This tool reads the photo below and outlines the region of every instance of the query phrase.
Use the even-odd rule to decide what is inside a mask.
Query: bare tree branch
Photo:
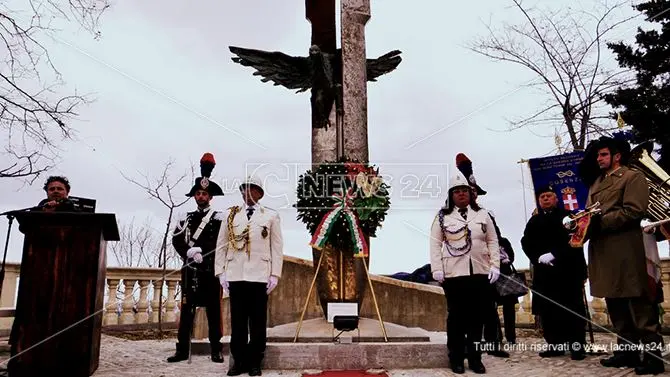
[[[511,62],[532,71],[538,78],[543,91],[550,100],[550,104],[529,116],[509,121],[508,131],[530,126],[545,125],[554,127],[561,125],[571,148],[583,150],[590,136],[606,132],[607,126],[612,120],[604,115],[609,113],[602,96],[632,79],[630,71],[617,68],[615,62],[609,67],[601,54],[608,35],[618,27],[636,17],[616,17],[614,12],[628,3],[623,1],[610,5],[603,0],[600,11],[593,13],[573,10],[569,7],[558,11],[538,11],[523,5],[521,0],[511,0],[523,16],[524,22],[516,25],[506,24],[498,31],[487,25],[489,35],[470,44],[469,49],[496,61]],[[535,82],[532,87],[539,86]]]
[[[61,142],[75,137],[74,131],[68,123],[77,116],[76,108],[90,101],[77,93],[63,96],[57,92],[58,87],[63,85],[61,75],[53,63],[47,49],[42,41],[58,30],[55,25],[59,22],[78,24],[87,32],[99,37],[98,22],[105,10],[109,8],[109,0],[70,0],[66,3],[53,0],[27,0],[24,9],[18,7],[17,2],[12,2],[13,8],[6,2],[0,2],[0,126],[2,130],[4,145],[0,170],[0,178],[19,177],[34,179],[54,165],[60,152],[57,147]]]
[[[129,222],[121,225],[119,230],[120,238],[119,242],[110,244],[110,251],[119,266],[128,267],[147,267],[151,268],[160,267],[162,255],[161,250],[161,232],[152,226],[150,219],[146,219],[143,224],[136,224],[134,218]],[[178,255],[174,251],[166,256],[166,261],[170,268],[178,268],[181,261]]]
[[[174,160],[170,159],[165,164],[162,173],[156,178],[149,178],[147,174],[137,173],[144,178],[144,184],[121,173],[126,180],[134,184],[143,190],[149,197],[158,201],[169,210],[160,248],[160,255],[163,257],[158,266],[163,268],[163,277],[165,276],[167,263],[167,258],[168,238],[172,224],[175,209],[182,206],[187,203],[190,198],[179,200],[173,196],[174,190],[177,187],[188,177],[194,178],[196,172],[192,162],[190,168],[190,175],[188,171],[174,177],[170,174],[174,169]],[[162,309],[159,313],[159,331],[162,331]],[[163,294],[159,298],[159,306],[163,308]],[[162,285],[165,286],[165,280]]]

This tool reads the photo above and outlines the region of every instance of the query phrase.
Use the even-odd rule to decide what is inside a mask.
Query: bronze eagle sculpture
[[[311,88],[311,100],[313,124],[314,128],[326,128],[330,125],[329,116],[334,103],[338,114],[342,114],[342,50],[338,48],[334,54],[324,53],[318,46],[314,45],[310,47],[308,57],[295,57],[277,51],[273,52],[230,46],[230,51],[237,56],[232,58],[233,62],[246,66],[255,68],[254,76],[262,76],[261,82],[273,81],[274,86],[283,86],[298,93],[304,92]],[[379,77],[394,70],[401,63],[401,51],[395,50],[374,59],[367,59],[367,81],[375,81]]]

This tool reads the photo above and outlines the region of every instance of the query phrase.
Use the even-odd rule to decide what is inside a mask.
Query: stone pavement
[[[170,364],[164,360],[174,352],[175,339],[159,340],[144,340],[134,341],[103,335],[101,349],[100,365],[93,377],[116,377],[129,376],[146,377],[225,376],[229,359],[226,355],[224,364],[211,363],[208,356],[193,356],[192,365],[185,362]],[[572,377],[591,376],[601,377],[635,375],[632,369],[614,369],[601,367],[598,360],[608,356],[588,356],[584,361],[573,361],[567,356],[557,358],[543,359],[537,356],[536,348],[531,350],[532,344],[539,345],[543,341],[538,338],[518,338],[519,344],[509,359],[496,358],[485,354],[482,360],[487,368],[487,375],[526,376],[559,376],[563,375]],[[455,376],[449,369],[414,369],[410,370],[391,370],[387,372],[391,377],[409,376],[416,377]],[[263,376],[301,377],[304,371],[264,370]],[[608,345],[615,338],[604,334],[596,334],[595,344]],[[669,371],[662,375],[670,376],[670,363],[665,366]],[[466,362],[466,375],[475,375],[468,371]],[[670,344],[670,338],[666,337],[666,344]]]

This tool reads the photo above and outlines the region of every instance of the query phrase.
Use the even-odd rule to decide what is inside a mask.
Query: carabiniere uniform
[[[173,234],[172,242],[173,246],[184,262],[181,272],[181,306],[180,323],[178,332],[177,355],[167,360],[171,362],[185,360],[188,354],[196,307],[205,307],[207,315],[212,361],[217,362],[223,362],[221,354],[222,346],[221,342],[222,334],[221,309],[221,288],[218,278],[214,275],[215,253],[218,234],[222,223],[222,217],[208,205],[206,208],[200,208],[187,214],[185,218],[179,220]],[[196,178],[191,191],[185,196],[194,197],[199,190],[207,191],[211,197],[225,194],[216,183],[208,179],[215,164],[212,154],[206,153],[201,160],[201,177]],[[193,257],[189,258],[188,251],[193,248],[201,248],[202,263],[197,263]]]
[[[192,247],[200,247],[203,251],[203,262],[199,264],[191,263],[182,269],[182,282],[186,282],[182,288],[182,304],[192,302],[199,306],[206,306],[211,297],[216,297],[218,302],[221,288],[218,279],[214,274],[214,263],[217,238],[222,222],[219,214],[211,208],[189,212],[186,218],[179,221],[172,241],[175,249],[185,262],[187,260],[186,251]],[[214,212],[205,220],[206,224],[200,233],[198,238],[190,247],[190,241],[209,212]]]

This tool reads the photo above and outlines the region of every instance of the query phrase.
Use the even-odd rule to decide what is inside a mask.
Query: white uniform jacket
[[[226,274],[226,280],[230,282],[238,281],[261,282],[266,283],[271,275],[281,278],[283,259],[283,239],[279,212],[256,203],[256,208],[251,218],[247,221],[246,206],[233,207],[229,208],[222,214],[223,219],[218,236],[215,259],[215,275]],[[233,243],[229,241],[229,216],[237,207],[238,211],[232,219],[232,230],[236,236],[240,236],[248,226],[249,232],[249,252],[247,255],[246,246],[239,250],[245,242],[241,241]]]
[[[443,223],[446,232],[441,229],[438,213],[433,222],[431,229],[430,250],[431,272],[443,271],[445,278],[449,278],[470,275],[470,262],[474,274],[488,274],[492,266],[499,269],[500,263],[500,257],[498,240],[494,225],[486,209],[474,210],[468,205],[467,220],[464,220],[456,208],[449,214],[444,216]],[[470,234],[469,241],[465,231],[466,225]]]

